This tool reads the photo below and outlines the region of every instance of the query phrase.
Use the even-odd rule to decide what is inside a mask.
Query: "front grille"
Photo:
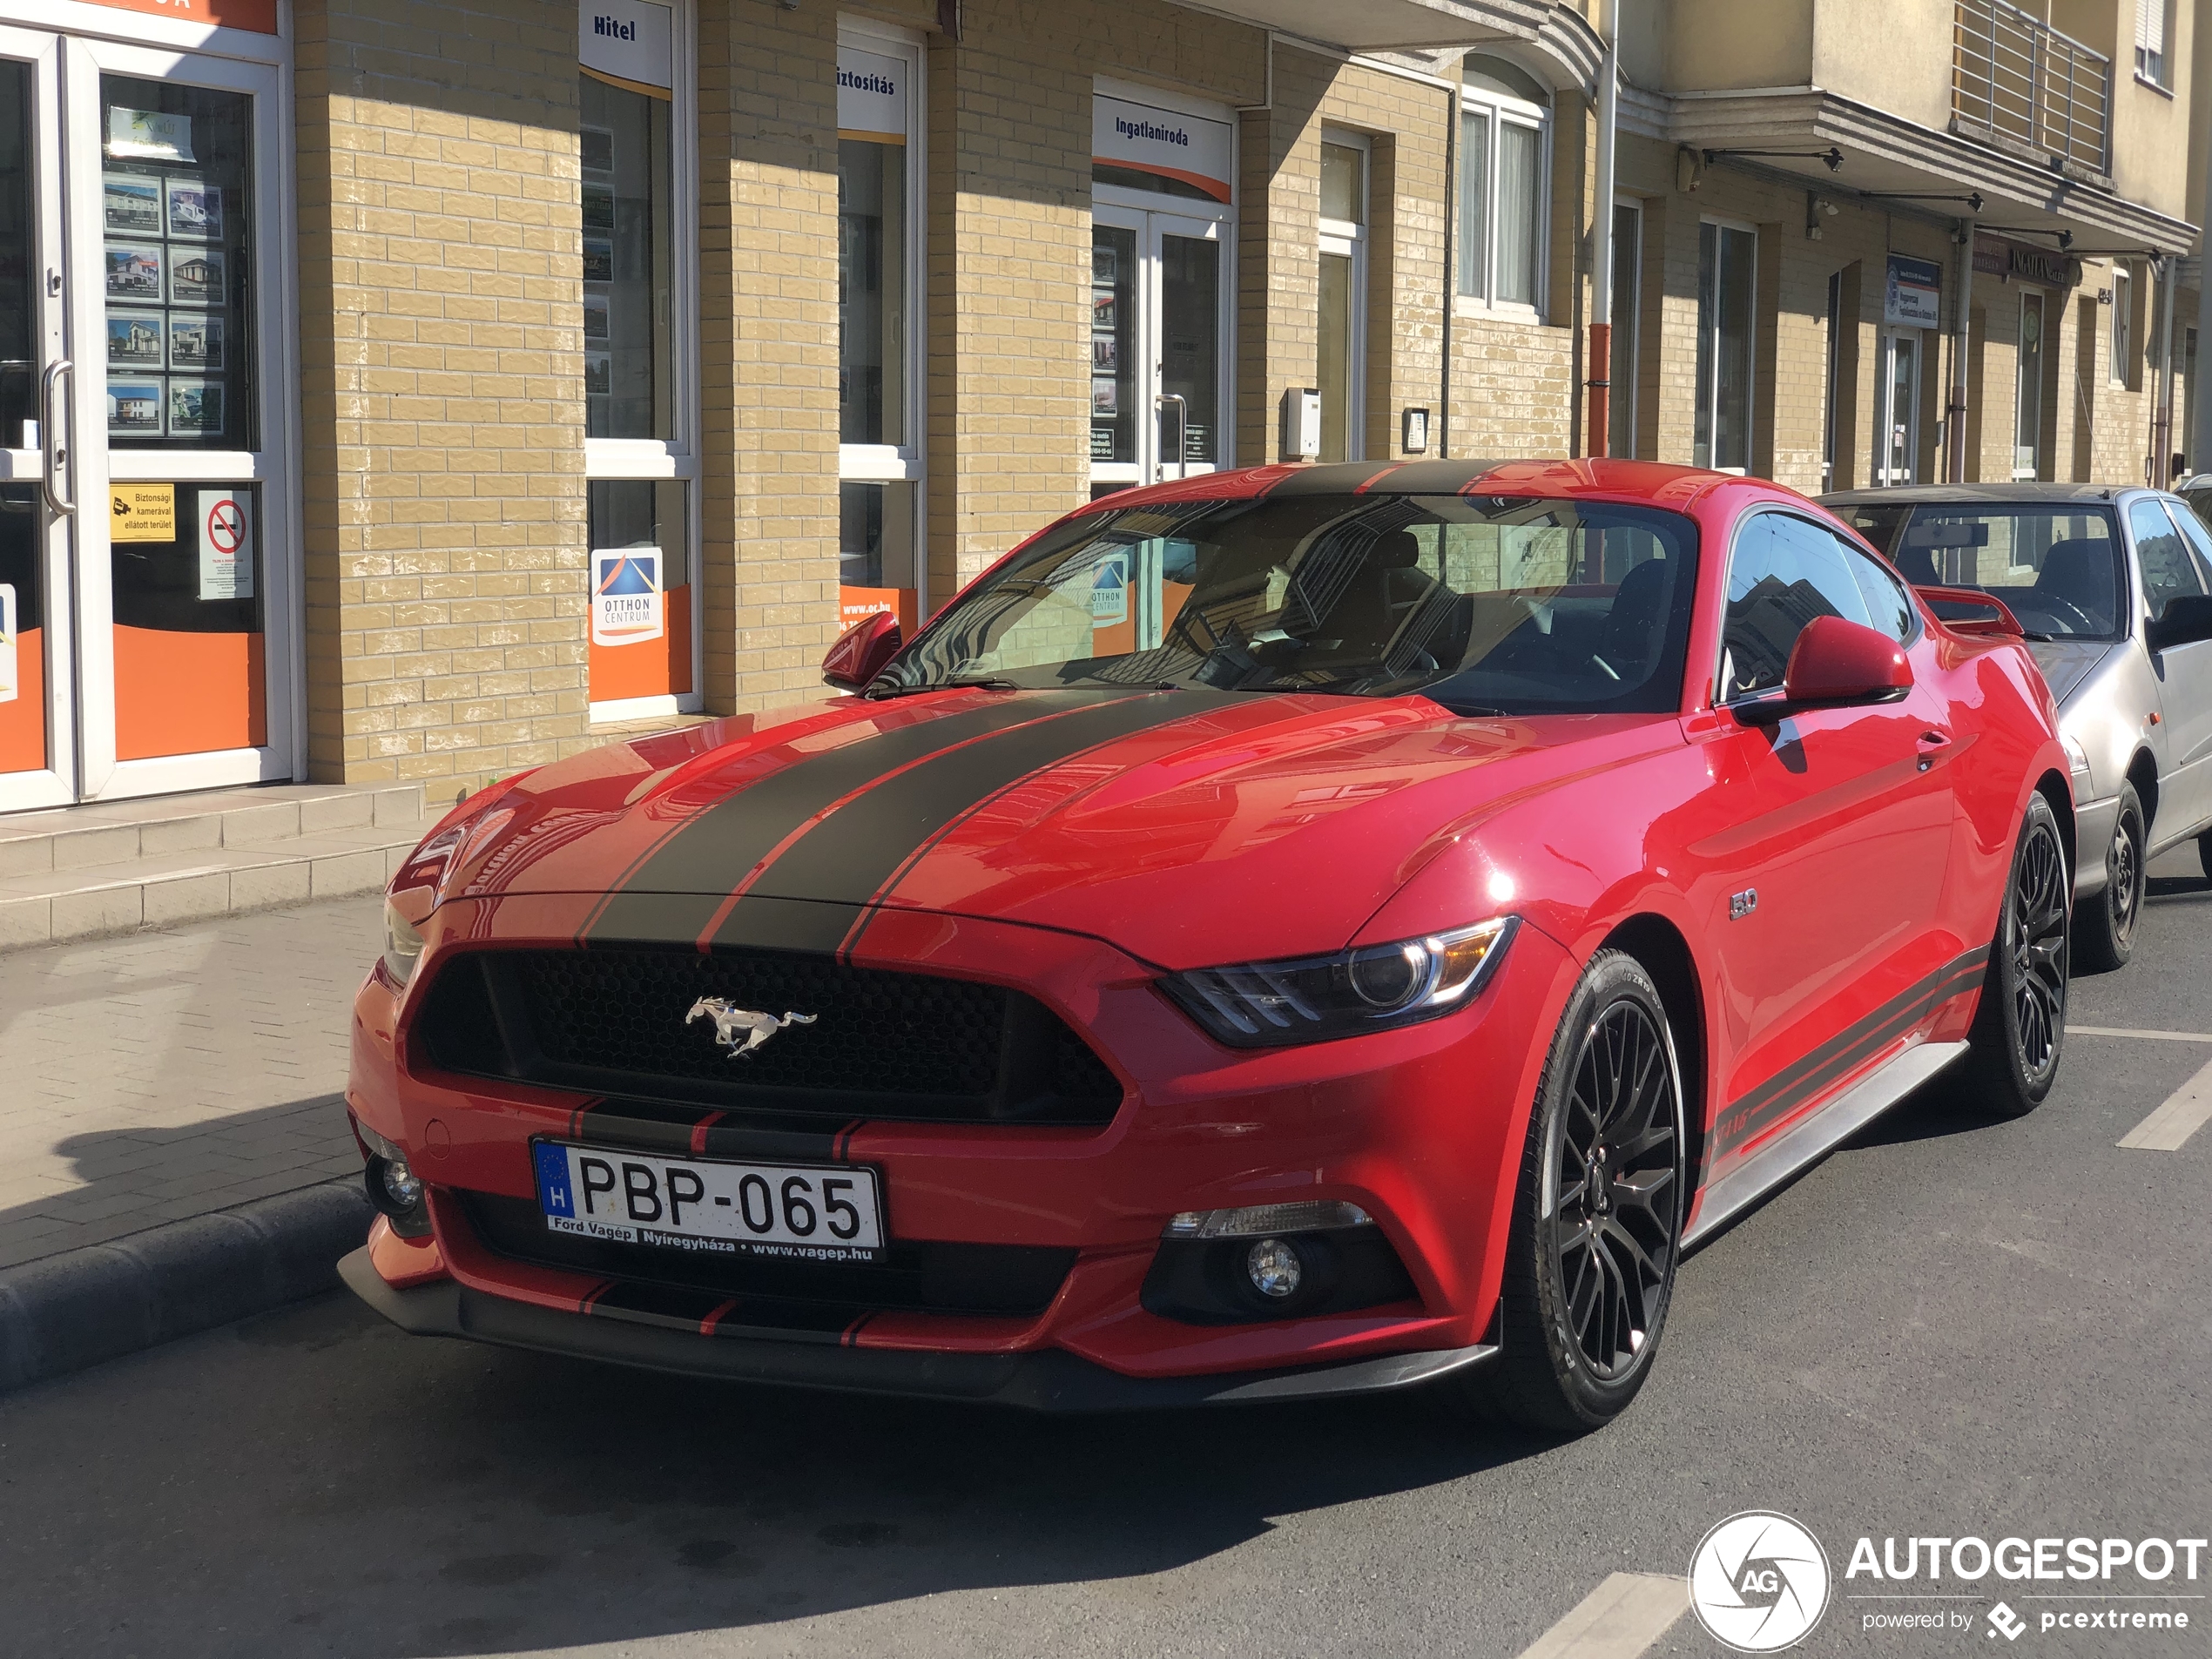
[[[444,1070],[529,1082],[574,1091],[840,1122],[858,1117],[1096,1124],[1109,1120],[1123,1097],[1119,1082],[1084,1041],[1034,997],[983,982],[848,966],[826,957],[780,953],[623,948],[469,952],[448,960],[428,990],[416,1028],[431,1062]],[[714,997],[742,1009],[813,1015],[813,1023],[791,1022],[744,1058],[717,1045],[711,1016],[687,1017],[698,1001]]]
[[[456,1194],[477,1238],[494,1253],[516,1260],[634,1284],[692,1291],[745,1302],[745,1323],[805,1325],[809,1309],[839,1311],[826,1324],[839,1328],[860,1311],[907,1311],[946,1314],[1032,1316],[1049,1306],[1076,1258],[1074,1248],[894,1241],[872,1263],[813,1262],[678,1250],[553,1233],[531,1200],[463,1190]]]

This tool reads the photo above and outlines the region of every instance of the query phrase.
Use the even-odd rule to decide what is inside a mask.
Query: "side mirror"
[[[1782,697],[1733,705],[1738,721],[1749,725],[1769,725],[1811,709],[1885,704],[1898,701],[1908,695],[1914,683],[1909,662],[1898,642],[1886,634],[1833,615],[1814,618],[1799,634],[1785,669]]]
[[[827,685],[846,691],[859,691],[873,679],[900,649],[903,642],[900,627],[894,613],[880,611],[868,615],[849,629],[834,643],[822,661],[822,677]]]
[[[2178,596],[2168,600],[2160,615],[2150,622],[2147,630],[2147,642],[2152,651],[2160,651],[2177,646],[2212,639],[2212,595]]]

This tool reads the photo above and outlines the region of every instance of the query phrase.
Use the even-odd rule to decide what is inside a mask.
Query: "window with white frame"
[[[921,68],[920,44],[910,36],[848,21],[840,27],[837,53],[839,124],[839,265],[840,494],[840,615],[846,624],[875,610],[892,610],[910,635],[926,603],[922,540],[920,327]]]
[[[1464,61],[1460,101],[1459,293],[1488,304],[1541,308],[1548,198],[1546,186],[1551,116],[1550,94],[1531,74],[1502,58],[1477,53]]]
[[[2136,0],[2134,66],[2136,76],[2161,88],[2169,86],[2170,64],[2168,45],[2172,24],[2170,14],[2172,0]]]
[[[1698,323],[1692,465],[1743,473],[1751,463],[1751,434],[1755,366],[1753,330],[1757,235],[1753,227],[1707,219],[1699,227]]]
[[[590,583],[589,692],[594,719],[633,718],[699,708],[698,606],[694,603],[698,519],[696,238],[695,51],[691,0],[595,0],[579,9],[581,247]]]
[[[1355,461],[1364,457],[1364,388],[1367,246],[1366,235],[1369,147],[1364,136],[1332,132],[1323,139],[1318,257],[1318,314],[1317,383],[1321,397],[1321,461]]]

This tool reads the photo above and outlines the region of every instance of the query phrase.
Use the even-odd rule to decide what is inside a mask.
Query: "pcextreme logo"
[[[1706,1631],[1723,1645],[1741,1652],[1762,1654],[1781,1651],[1799,1642],[1817,1624],[1830,1597],[1831,1571],[1824,1549],[1809,1530],[1791,1518],[1773,1512],[1747,1511],[1724,1520],[1707,1534],[1694,1553],[1689,1575],[1691,1607]]]

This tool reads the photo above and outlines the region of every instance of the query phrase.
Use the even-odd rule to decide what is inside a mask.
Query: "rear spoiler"
[[[2005,603],[1994,596],[1980,590],[1931,584],[1916,584],[1915,590],[1952,632],[1969,635],[2023,637],[2027,631]],[[1956,618],[1939,607],[1960,606],[1993,613],[1985,617]]]

